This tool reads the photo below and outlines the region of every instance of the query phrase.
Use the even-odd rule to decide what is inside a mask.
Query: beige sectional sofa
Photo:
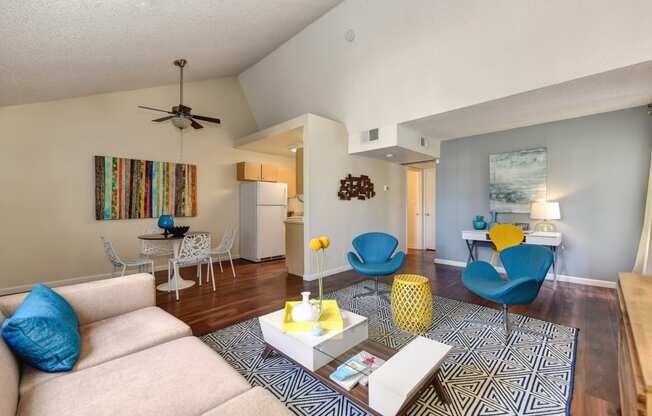
[[[20,363],[0,337],[0,416],[145,415],[195,416],[238,415],[289,415],[288,410],[267,391],[259,387],[253,388],[213,350],[192,335],[190,328],[184,323],[156,306],[154,280],[148,273],[55,288],[72,305],[80,320],[81,348],[80,356],[72,371],[63,373],[46,373]],[[0,323],[12,314],[27,294],[18,294],[0,297]]]

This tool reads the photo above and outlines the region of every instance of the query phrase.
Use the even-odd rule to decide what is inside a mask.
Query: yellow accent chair
[[[419,275],[409,274],[397,274],[394,279],[391,296],[391,307],[393,319],[396,327],[402,331],[412,333],[422,333],[428,330],[432,321],[432,294],[430,289],[429,280],[425,277]]]
[[[524,233],[522,229],[512,224],[496,224],[489,232],[489,237],[491,241],[495,246],[495,250],[491,258],[490,263],[495,266],[495,262],[498,255],[505,249],[519,245],[524,242]]]

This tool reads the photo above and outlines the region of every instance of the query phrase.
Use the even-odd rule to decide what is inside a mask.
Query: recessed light
[[[394,157],[394,155],[390,153],[389,153],[385,155],[386,158],[390,158]]]

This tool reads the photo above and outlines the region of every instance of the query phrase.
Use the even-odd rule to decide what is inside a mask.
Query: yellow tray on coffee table
[[[342,317],[336,300],[323,300],[322,303],[323,310],[318,322],[324,330],[343,329],[344,325]],[[285,303],[284,319],[282,325],[282,330],[286,332],[295,332],[310,331],[315,323],[313,322],[293,322],[291,315],[292,307],[297,304],[301,303],[301,301],[289,301]]]

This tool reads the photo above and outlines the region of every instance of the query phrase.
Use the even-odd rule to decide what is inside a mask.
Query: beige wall
[[[336,273],[350,268],[345,254],[352,249],[351,243],[354,237],[362,233],[374,231],[386,232],[395,236],[399,241],[399,250],[406,250],[406,206],[405,202],[406,188],[406,168],[386,161],[348,154],[347,149],[348,134],[345,126],[337,122],[310,114],[305,128],[304,143],[305,216],[304,221],[305,240],[324,235],[330,237],[331,244],[326,253],[327,258],[325,268],[328,274]],[[374,184],[376,197],[366,200],[356,200],[344,201],[336,197],[340,182],[348,173],[354,176],[368,175]],[[310,280],[317,278],[315,260],[307,246],[305,250],[306,262],[304,280]]]
[[[141,243],[135,238],[155,219],[106,221],[95,221],[94,216],[94,192],[93,155],[103,155],[166,161],[180,161],[180,132],[169,123],[151,123],[151,119],[158,118],[161,114],[136,108],[138,104],[167,109],[178,102],[178,85],[92,96],[51,102],[0,108],[1,143],[0,160],[0,212],[3,237],[0,241],[0,288],[19,286],[41,281],[53,281],[110,272],[111,268],[102,251],[99,236],[104,235],[113,241],[119,253],[124,256],[137,256]],[[232,140],[255,131],[256,126],[236,77],[185,84],[185,95],[188,104],[198,114],[221,117],[223,124],[217,127],[204,122],[204,130],[187,129],[184,134],[183,161],[198,165],[198,217],[181,218],[176,221],[197,230],[209,231],[218,239],[227,223],[238,223],[238,191],[234,163],[243,160],[290,164],[291,160],[232,148]]]

